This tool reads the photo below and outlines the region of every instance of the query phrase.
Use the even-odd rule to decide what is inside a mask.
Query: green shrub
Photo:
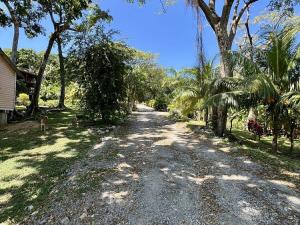
[[[154,107],[156,100],[152,99],[150,101],[149,99],[146,103],[147,106],[154,108]]]
[[[26,107],[30,105],[30,102],[29,95],[25,93],[20,93],[17,99],[17,104],[21,106],[25,106]]]
[[[155,101],[154,106],[153,106],[155,110],[160,111],[167,111],[168,107],[168,102],[169,104],[168,98],[165,96],[162,96],[158,97]]]
[[[170,118],[175,120],[178,121],[183,121],[187,120],[187,117],[183,116],[181,112],[178,110],[171,110],[169,114],[169,116]]]
[[[82,90],[80,89],[78,84],[74,82],[72,82],[66,87],[65,104],[66,106],[70,108],[76,109],[80,108],[80,100],[82,97]]]
[[[51,108],[55,108],[58,104],[58,100],[51,100],[45,101],[41,99],[39,101],[39,106],[44,107]]]
[[[49,84],[48,82],[44,82],[46,83],[41,87],[40,98],[45,101],[58,99],[60,95],[60,86],[56,84]]]

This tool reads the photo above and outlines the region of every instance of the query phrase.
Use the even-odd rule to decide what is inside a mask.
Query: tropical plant
[[[72,25],[77,21],[81,19],[84,15],[84,11],[88,9],[93,0],[60,0],[54,1],[42,0],[38,0],[39,6],[40,11],[47,15],[50,19],[52,23],[53,27],[53,31],[50,36],[47,47],[46,51],[44,52],[43,59],[39,68],[34,92],[32,101],[28,111],[29,114],[33,114],[38,108],[38,104],[41,87],[42,82],[47,62],[53,46],[56,40],[66,31],[75,29]],[[102,15],[106,20],[108,14],[104,13],[100,15]]]
[[[185,117],[191,117],[204,111],[204,120],[208,126],[208,120],[209,108],[203,104],[210,94],[209,91],[209,87],[212,81],[216,75],[216,71],[213,66],[213,61],[208,61],[201,67],[190,68],[184,69],[178,72],[175,80],[177,81],[172,83],[176,88],[173,94],[174,96],[173,100],[169,106],[169,110],[177,111]]]
[[[296,108],[291,109],[292,102],[297,104],[298,92],[292,91],[294,89],[298,89],[299,78],[295,77],[297,67],[299,59],[299,47],[295,43],[295,37],[292,32],[287,35],[290,28],[286,27],[282,28],[276,27],[276,29],[268,30],[262,34],[265,39],[263,54],[265,62],[252,62],[253,58],[248,58],[240,54],[236,54],[236,76],[232,78],[220,79],[215,80],[212,84],[213,88],[211,90],[212,93],[217,90],[222,92],[216,93],[207,100],[206,104],[222,104],[237,108],[248,108],[255,107],[260,104],[266,105],[266,113],[270,119],[270,124],[272,128],[273,140],[273,151],[276,152],[278,147],[277,141],[280,128],[289,120],[289,127],[294,127],[295,119],[292,118],[295,113]]]

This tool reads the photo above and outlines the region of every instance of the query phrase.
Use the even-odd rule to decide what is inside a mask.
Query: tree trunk
[[[11,59],[14,65],[16,65],[17,61],[18,46],[19,38],[19,28],[20,30],[19,24],[18,22],[14,22],[14,31],[13,42],[12,46]]]
[[[231,41],[227,34],[226,28],[216,28],[216,32],[218,44],[219,45],[220,53],[221,59],[220,57],[221,69],[221,76],[222,78],[227,77],[231,77],[233,76],[232,65],[232,54],[231,56],[232,39]]]
[[[14,31],[13,42],[12,46],[11,59],[14,65],[16,65],[17,57],[18,45],[19,39],[19,35],[20,23],[19,23],[17,15],[15,10],[10,4],[8,0],[4,0],[3,2],[9,12],[9,13],[11,17],[12,22],[14,26]]]
[[[224,136],[225,130],[226,132],[227,116],[227,107],[225,106],[219,106],[218,109],[218,118],[217,135],[221,137]]]
[[[273,115],[273,133],[272,148],[272,152],[275,153],[277,152],[278,148],[278,117],[275,115]]]
[[[221,70],[220,72],[221,78],[229,77],[233,76],[231,52],[230,52],[232,45],[232,41],[228,36],[226,28],[221,24],[215,27],[215,29],[219,47],[220,51],[221,59],[220,58],[221,64]],[[226,106],[219,106],[217,112],[218,110],[218,117],[217,128],[215,131],[216,134],[221,137],[224,136],[225,130],[226,132],[227,115],[228,107]]]
[[[61,38],[59,37],[57,37],[58,51],[59,55],[60,71],[60,79],[61,85],[60,96],[59,101],[58,108],[65,108],[65,103],[64,105],[65,97],[65,74],[64,59],[62,51],[62,47]]]
[[[205,126],[208,127],[208,122],[209,110],[207,106],[204,110],[204,116]]]
[[[43,57],[43,60],[39,69],[36,81],[35,88],[33,96],[31,103],[29,107],[28,114],[29,114],[33,115],[36,111],[38,108],[38,104],[40,91],[44,73],[47,63],[50,54],[54,43],[57,37],[57,33],[53,33],[50,38],[48,44],[48,45]]]
[[[213,106],[212,109],[211,122],[212,128],[215,134],[217,134],[218,122],[218,108],[217,106]]]
[[[290,153],[292,153],[294,149],[294,135],[295,125],[295,121],[292,120],[290,124]]]
[[[236,115],[232,117],[230,121],[230,133],[232,133],[233,123],[234,119],[238,116]]]
[[[278,131],[273,129],[273,133],[272,148],[272,152],[276,153],[278,149]]]

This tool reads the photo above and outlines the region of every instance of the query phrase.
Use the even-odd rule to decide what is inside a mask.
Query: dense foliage
[[[53,2],[39,0],[35,1],[24,1],[22,5],[15,1],[6,1],[5,7],[12,6],[12,12],[0,9],[0,22],[2,26],[23,24],[19,28],[29,29],[33,36],[43,31],[38,21],[42,18],[52,21],[53,27],[46,50],[38,53],[30,49],[21,49],[15,53],[15,49],[6,52],[12,55],[18,67],[38,74],[33,101],[29,110],[33,113],[39,102],[40,106],[64,108],[66,98],[66,106],[84,110],[89,117],[107,122],[131,112],[136,102],[144,102],[157,110],[168,111],[178,119],[196,118],[204,120],[207,127],[211,127],[217,135],[224,136],[230,123],[230,131],[234,120],[243,126],[254,124],[253,133],[273,136],[273,150],[277,151],[277,137],[283,134],[289,137],[293,148],[293,141],[299,125],[300,87],[299,89],[300,58],[299,45],[297,37],[300,25],[299,17],[293,15],[295,6],[299,4],[299,0],[270,1],[269,8],[275,12],[257,18],[256,22],[261,24],[261,32],[252,38],[249,29],[249,11],[255,0],[244,1],[245,6],[241,8],[241,1],[230,1],[235,4],[224,3],[222,15],[218,15],[213,3],[207,9],[205,1],[187,1],[196,8],[197,13],[202,12],[217,36],[220,50],[220,66],[205,58],[201,37],[199,37],[199,65],[177,71],[161,67],[155,62],[156,56],[150,53],[139,51],[117,41],[117,32],[108,30],[106,24],[113,18],[91,0],[87,1],[77,0],[68,1],[62,0]],[[246,17],[246,29],[237,51],[231,50],[234,38],[243,18]],[[17,82],[18,94],[28,91],[22,82]],[[51,54],[52,47],[57,44],[59,54]],[[147,1],[137,1],[129,0],[130,3],[137,2],[143,4]],[[18,15],[17,20],[12,21],[14,14]],[[230,15],[230,9],[235,13]],[[227,25],[231,27],[228,32]],[[20,99],[21,104],[26,103]],[[26,20],[25,15],[29,16]]]
[[[85,35],[77,39],[73,49],[70,53],[69,66],[73,67],[71,73],[76,74],[76,80],[79,85],[81,92],[81,98],[80,105],[88,114],[95,118],[101,118],[105,122],[111,121],[114,116],[122,111],[122,104],[124,103],[126,96],[126,91],[125,78],[131,71],[130,62],[131,58],[127,50],[128,48],[122,44],[114,42],[104,35],[98,36],[96,41],[95,36]]]

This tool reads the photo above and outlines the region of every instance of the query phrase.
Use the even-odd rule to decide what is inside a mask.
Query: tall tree
[[[66,72],[65,71],[64,60],[62,48],[62,41],[60,36],[58,36],[57,39],[58,53],[59,57],[60,71],[60,76],[61,88],[60,95],[59,99],[58,108],[64,108],[65,106],[64,102],[65,98],[65,76]]]
[[[38,73],[37,80],[33,97],[28,113],[33,114],[38,107],[39,96],[44,72],[46,67],[47,62],[53,46],[58,37],[60,37],[65,31],[74,29],[72,26],[76,20],[80,19],[83,15],[84,10],[86,10],[92,2],[92,0],[58,0],[54,1],[50,0],[38,0],[40,6],[40,10],[49,16],[53,26],[53,31],[50,36],[48,43],[47,48],[44,54],[42,62]]]
[[[93,28],[99,21],[104,20],[110,21],[112,18],[106,13],[108,12],[103,11],[95,4],[90,4],[88,8],[87,13],[86,15],[82,16],[83,17],[79,23],[80,24],[73,24],[71,28],[69,30],[71,31],[65,36],[69,36],[68,37],[67,39],[75,35],[71,33],[84,32],[85,32],[89,29]],[[65,60],[63,54],[63,47],[64,37],[60,34],[57,38],[56,42],[57,42],[60,67],[60,94],[58,108],[64,108],[65,106],[65,102],[64,104],[65,98],[65,74],[66,76],[65,67]]]
[[[187,0],[189,4],[195,7],[197,11],[201,10],[204,14],[207,20],[214,32],[216,36],[218,44],[221,57],[221,69],[220,74],[222,78],[227,77],[233,76],[232,65],[231,51],[234,39],[236,35],[239,23],[244,14],[245,14],[246,10],[250,8],[253,3],[259,0],[250,0],[244,1],[244,5],[240,6],[242,1],[238,0],[225,0],[220,15],[218,15],[216,8],[216,0],[211,0],[207,1],[201,0]],[[219,136],[223,135],[226,129],[227,115],[227,109],[226,105],[214,110],[215,114],[219,114],[214,117],[218,118],[216,132]],[[232,17],[230,21],[231,12],[232,13]]]
[[[189,3],[203,12],[208,22],[216,35],[219,48],[221,56],[221,76],[223,77],[232,76],[232,68],[231,57],[230,53],[240,20],[246,11],[253,3],[259,0],[250,0],[246,1],[239,11],[241,0],[225,0],[222,9],[221,15],[218,15],[215,5],[216,5],[216,0],[210,0],[208,4],[203,0],[188,0]],[[233,9],[233,14],[230,22],[230,16]]]
[[[37,9],[35,1],[27,0],[2,0],[3,4],[6,8],[7,14],[4,10],[0,9],[0,26],[13,26],[14,30],[14,33],[12,46],[11,59],[14,64],[16,64],[18,47],[20,28],[24,28],[25,32],[28,37],[34,37],[42,31],[39,21],[42,15]]]

